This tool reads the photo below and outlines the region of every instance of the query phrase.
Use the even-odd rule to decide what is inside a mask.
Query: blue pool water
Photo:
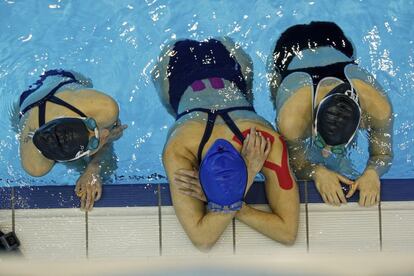
[[[288,27],[295,24],[307,23],[313,20],[336,22],[353,41],[357,50],[358,61],[361,66],[374,74],[389,95],[395,111],[394,136],[394,163],[386,178],[414,178],[413,160],[414,156],[414,32],[413,28],[414,2],[406,0],[396,1],[279,1],[273,0],[255,1],[159,1],[155,0],[137,1],[128,0],[109,1],[67,1],[61,0],[23,1],[1,0],[0,5],[0,124],[0,186],[57,184],[62,185],[73,185],[78,176],[76,172],[58,164],[49,175],[39,179],[28,177],[21,168],[19,161],[17,136],[10,127],[9,114],[10,107],[24,89],[46,70],[56,68],[74,69],[92,78],[95,88],[113,96],[120,104],[122,121],[130,126],[116,144],[115,149],[119,159],[118,168],[112,179],[113,183],[143,183],[165,181],[161,158],[162,149],[169,126],[173,124],[173,118],[169,116],[160,103],[150,79],[150,71],[163,45],[172,38],[203,39],[212,36],[230,36],[243,47],[253,59],[255,76],[254,87],[255,100],[254,105],[258,113],[273,123],[275,116],[270,100],[266,77],[266,61],[278,36]],[[359,169],[363,167],[367,156],[366,143],[361,134],[357,152],[352,155]]]

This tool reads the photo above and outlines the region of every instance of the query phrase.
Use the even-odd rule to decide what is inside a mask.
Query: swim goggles
[[[81,149],[75,156],[75,157],[69,160],[65,160],[65,162],[72,161],[79,159],[85,156],[87,156],[93,151],[97,149],[98,149],[100,142],[99,136],[99,132],[96,121],[92,118],[88,117],[90,118],[81,118],[86,127],[91,131],[94,132],[94,136],[90,138],[88,144],[86,148],[86,150],[82,148]]]
[[[340,155],[344,155],[346,151],[346,144],[341,145],[331,146],[330,151],[335,154]],[[318,133],[314,139],[314,142],[315,146],[322,150],[323,149],[327,146],[328,146],[320,134]]]

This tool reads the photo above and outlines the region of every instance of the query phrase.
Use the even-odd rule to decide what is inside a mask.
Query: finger
[[[175,182],[176,185],[183,188],[194,190],[198,192],[201,192],[202,190],[201,186],[197,184],[193,184],[179,180],[180,179],[176,179]]]
[[[80,185],[78,184],[77,183],[74,190],[76,194],[78,194],[80,190]]]
[[[359,205],[361,206],[365,206],[366,196],[362,194],[361,196],[360,194]]]
[[[198,179],[198,171],[192,170],[182,169],[180,169],[176,171],[176,174],[186,176],[193,178]]]
[[[95,197],[95,201],[101,200],[100,199],[102,195],[102,190],[103,189],[99,188],[98,189],[96,192]]]
[[[178,186],[182,188],[191,189],[194,185],[191,184],[187,182],[175,178],[174,181],[174,183]]]
[[[254,146],[260,148],[261,141],[260,132],[257,132],[256,130],[255,137],[255,142]]]
[[[85,210],[86,199],[86,195],[84,195],[86,194],[82,195],[81,200],[81,210]]]
[[[179,175],[175,175],[174,178],[175,181],[179,180],[179,181],[190,184],[194,185],[198,185],[198,179],[195,179],[187,176]]]
[[[91,208],[91,203],[93,202],[92,197],[93,193],[89,191],[87,194],[86,202],[86,206],[85,207],[87,211],[88,209],[88,212]]]
[[[265,155],[266,157],[266,159],[269,154],[271,150],[271,143],[269,138],[267,138],[266,141]]]
[[[325,203],[328,204],[329,204],[329,202],[325,194],[322,194],[322,198]]]
[[[342,190],[342,189],[338,191],[337,190],[337,195],[340,201],[340,203],[342,203],[346,204],[347,202],[347,201]]]
[[[250,134],[249,132],[246,136],[246,137],[243,142],[242,151],[243,154],[247,149],[248,144],[250,139]]]
[[[253,146],[254,148],[256,141],[256,131],[255,127],[252,127],[251,129],[249,142],[249,146]]]
[[[185,195],[198,199],[202,201],[205,201],[205,198],[204,198],[199,194],[192,191],[181,189],[180,188],[180,192]]]
[[[352,185],[354,184],[354,182],[343,176],[339,174],[337,174],[338,178],[341,182],[345,184]]]
[[[264,153],[267,145],[267,141],[265,137],[261,135],[261,153]]]
[[[334,194],[331,194],[331,197],[333,201],[334,206],[338,206],[340,205],[340,201],[336,193],[332,193]]]
[[[349,198],[353,196],[356,191],[358,187],[358,183],[355,183],[355,184],[351,186],[351,188],[348,192],[346,196],[346,198]]]
[[[369,199],[369,206],[371,206],[375,205],[376,201],[375,203],[376,200],[376,196],[375,195],[371,195]]]

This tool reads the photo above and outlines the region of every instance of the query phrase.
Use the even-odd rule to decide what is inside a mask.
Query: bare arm
[[[370,156],[367,163],[366,169],[374,169],[380,177],[387,172],[392,164],[393,154],[392,147],[393,119],[391,113],[390,116],[381,122],[378,122],[374,125],[368,130],[369,134],[369,152]]]
[[[180,169],[192,170],[195,165],[195,156],[192,156],[183,146],[178,143],[179,138],[175,138],[174,141],[170,141],[165,148],[163,155],[163,161],[168,177],[170,184],[170,188],[174,209],[179,220],[188,236],[194,245],[201,250],[209,250],[217,241],[231,221],[234,216],[234,212],[230,213],[207,212],[203,202],[190,196],[181,193],[176,185],[172,185],[175,173]]]
[[[265,165],[262,171],[265,177],[265,186],[267,198],[272,212],[270,213],[258,210],[246,205],[236,214],[236,218],[272,239],[288,245],[292,245],[296,238],[298,226],[299,208],[299,197],[297,185],[289,169],[287,149],[279,139],[277,134],[274,135],[276,140],[273,145],[268,161],[273,163],[280,167],[279,173]],[[287,152],[283,159],[282,150]],[[285,174],[280,172],[285,170]]]

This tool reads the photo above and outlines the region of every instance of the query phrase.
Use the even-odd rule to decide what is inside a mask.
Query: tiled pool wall
[[[81,259],[154,257],[159,256],[184,256],[243,255],[262,255],[292,253],[363,253],[382,252],[414,253],[414,179],[398,180],[382,180],[380,205],[368,208],[359,207],[357,202],[358,194],[354,195],[345,206],[335,207],[324,204],[321,199],[312,182],[299,182],[301,203],[299,231],[295,245],[288,247],[275,242],[236,220],[228,227],[218,242],[209,253],[199,252],[190,242],[176,217],[172,206],[168,184],[164,183],[141,185],[104,185],[102,198],[88,214],[79,210],[79,200],[75,195],[73,186],[53,186],[0,188],[0,229],[4,232],[15,231],[21,242],[21,252],[24,257],[30,259],[52,258],[57,259]],[[257,181],[249,192],[246,202],[264,210],[268,210],[263,183]]]

